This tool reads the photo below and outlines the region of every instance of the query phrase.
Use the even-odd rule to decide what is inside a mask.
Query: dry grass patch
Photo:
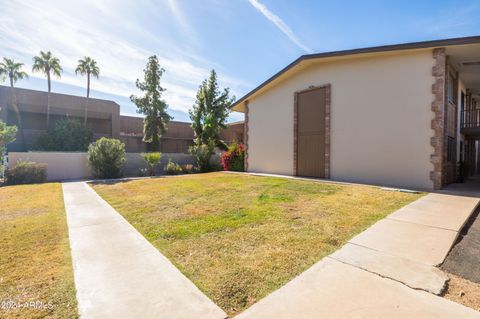
[[[77,318],[77,309],[67,230],[61,185],[56,183],[48,184],[0,187],[0,288],[0,318]],[[12,305],[21,305],[23,308],[11,309]]]
[[[219,173],[195,175],[124,182],[113,184],[93,184],[94,189],[115,208],[204,292],[230,315],[236,314],[278,288],[325,256],[336,250],[353,236],[388,214],[416,199],[422,195],[385,191],[372,187],[330,184],[278,178]]]

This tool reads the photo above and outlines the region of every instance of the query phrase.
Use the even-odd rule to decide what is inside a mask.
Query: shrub
[[[148,169],[146,168],[140,168],[138,174],[139,177],[146,177],[148,174]]]
[[[103,137],[89,146],[88,149],[87,158],[95,176],[99,178],[115,178],[121,176],[121,170],[126,160],[125,144],[118,140]]]
[[[8,169],[7,174],[7,183],[12,185],[15,184],[22,184],[41,183],[46,181],[47,173],[47,164],[42,163],[38,163],[26,161],[18,161],[13,167]]]
[[[49,151],[86,151],[92,139],[92,133],[89,128],[83,125],[80,121],[66,118],[55,123],[54,127],[48,130],[48,132],[40,136],[35,142],[33,146],[34,150]]]
[[[196,172],[196,170],[194,166],[195,165],[189,164],[183,164],[185,165],[181,165],[182,171],[187,174],[191,174]]]
[[[161,157],[161,153],[157,152],[152,152],[154,153],[141,153],[141,157],[143,158],[147,165],[148,166],[149,176],[155,176],[155,167],[159,164]]]
[[[210,160],[215,147],[216,146],[212,143],[208,143],[210,144],[204,144],[191,146],[189,149],[191,155],[193,156],[197,163],[200,172],[208,172],[212,170]]]
[[[225,171],[244,171],[244,165],[245,149],[243,144],[239,144],[235,142],[229,146],[227,151],[222,154],[221,159],[221,163]]]
[[[218,156],[213,156],[211,160],[210,167],[211,167],[210,171],[222,171],[224,170],[222,165],[220,161],[220,157]]]
[[[171,161],[171,159],[170,158],[165,168],[165,172],[169,175],[177,175],[182,173],[183,171],[182,167],[178,164]]]

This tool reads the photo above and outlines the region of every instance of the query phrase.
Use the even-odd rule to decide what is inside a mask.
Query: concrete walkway
[[[274,292],[239,315],[234,319],[289,319],[293,318],[300,319],[395,319],[415,318],[428,319],[473,319],[480,318],[480,313],[471,309],[426,292],[412,289],[398,282],[384,278],[350,265],[326,257],[283,287]]]
[[[441,293],[448,278],[435,266],[442,263],[456,239],[462,227],[479,203],[479,198],[438,194],[429,194],[395,212],[355,237],[337,252],[325,258],[278,290],[257,303],[236,317],[236,319],[327,318],[446,318],[480,318],[479,312],[435,295]]]
[[[81,318],[144,318],[209,318],[218,319],[228,317],[225,313],[207,297],[170,262],[109,205],[102,199],[85,182],[63,183],[63,189],[73,264],[79,311]]]

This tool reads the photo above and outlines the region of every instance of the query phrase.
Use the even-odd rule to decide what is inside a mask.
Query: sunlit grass
[[[0,308],[0,318],[77,318],[77,308],[66,221],[62,195],[61,185],[57,183],[46,184],[0,187],[0,301],[4,309]],[[22,308],[11,309],[12,305],[22,305]],[[37,302],[34,306],[31,302]]]
[[[338,249],[353,236],[388,214],[416,199],[422,195],[387,191],[372,187],[330,184],[278,178],[219,173],[212,173],[177,177],[132,181],[113,184],[93,184],[94,189],[115,208],[204,292],[230,315],[236,314],[281,286],[323,257]]]

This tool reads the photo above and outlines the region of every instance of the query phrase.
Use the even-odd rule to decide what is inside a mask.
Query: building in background
[[[143,118],[120,115],[120,106],[113,101],[89,98],[87,125],[92,131],[94,140],[104,137],[121,139],[125,144],[127,152],[143,152],[147,150],[147,144],[142,141],[143,133]],[[15,94],[23,125],[23,136],[26,140],[22,140],[22,134],[18,132],[16,141],[8,145],[9,151],[24,151],[29,150],[36,139],[47,131],[46,119],[47,115],[47,92],[18,88],[14,88]],[[77,119],[83,123],[86,101],[84,97],[55,93],[51,93],[50,125],[52,126],[59,120],[64,118]],[[189,123],[172,121],[167,126],[167,131],[161,139],[161,152],[168,153],[188,153],[189,146],[193,145],[193,132]],[[18,125],[16,116],[11,101],[11,88],[6,86],[0,86],[0,119],[10,125]],[[229,143],[235,140],[239,142],[243,141],[243,121],[230,124],[221,134],[221,138]]]
[[[188,153],[188,148],[193,145],[193,141],[194,135],[190,125],[191,124],[186,122],[170,121],[167,126],[167,132],[162,136],[161,143],[161,152],[166,153]],[[143,118],[128,116],[120,116],[120,138],[125,144],[129,152],[143,152],[147,150],[147,145],[142,141],[143,135]],[[229,143],[234,141],[243,142],[243,121],[240,122],[230,123],[227,129],[223,130],[220,135],[221,139]]]

